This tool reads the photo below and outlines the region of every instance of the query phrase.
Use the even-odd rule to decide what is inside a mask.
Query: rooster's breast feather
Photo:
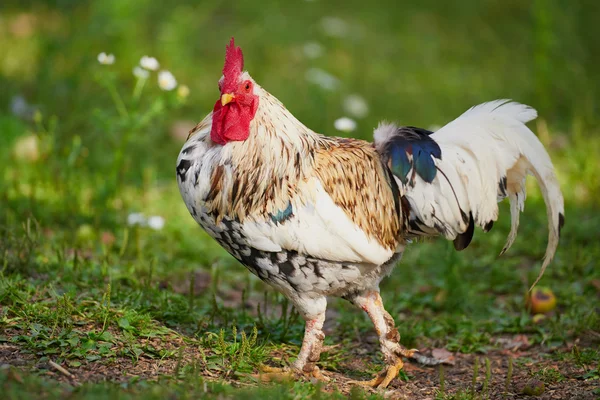
[[[278,210],[271,210],[267,216],[244,223],[244,228],[253,245],[269,251],[292,250],[314,257],[326,260],[380,265],[388,261],[399,248],[399,220],[393,192],[380,158],[371,144],[358,140],[330,138],[324,144],[313,151],[314,162],[309,177],[298,184],[288,205]]]
[[[242,230],[250,246],[259,250],[275,252],[284,250],[293,251],[312,257],[329,261],[333,261],[381,265],[392,257],[395,251],[382,245],[376,238],[371,237],[352,220],[341,207],[336,204],[317,178],[313,178],[303,186],[305,190],[301,191],[299,195],[291,200],[288,208],[279,214],[271,214],[266,218],[262,219],[250,218],[242,224]],[[284,216],[280,220],[277,216]]]

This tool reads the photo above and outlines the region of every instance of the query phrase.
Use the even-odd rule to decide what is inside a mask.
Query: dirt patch
[[[92,361],[77,359],[81,364],[75,367],[66,362],[60,363],[58,368],[52,365],[52,358],[39,356],[29,352],[18,345],[5,343],[0,343],[0,364],[12,365],[26,371],[35,373],[75,385],[85,382],[99,382],[103,381],[124,382],[136,378],[148,380],[154,380],[161,376],[170,376],[177,375],[178,369],[198,362],[202,355],[198,346],[191,345],[176,335],[160,338],[140,339],[139,344],[144,347],[150,347],[158,350],[176,353],[176,355],[168,358],[149,357],[143,354],[137,358],[120,356]]]
[[[395,379],[388,388],[377,391],[392,399],[434,399],[440,390],[442,379],[446,395],[473,391],[492,399],[517,399],[530,397],[523,394],[523,388],[532,379],[537,379],[545,383],[545,390],[535,398],[545,400],[566,399],[583,400],[599,398],[594,392],[600,387],[600,381],[583,378],[590,368],[563,361],[559,362],[552,360],[540,347],[532,347],[524,351],[497,350],[484,355],[454,353],[453,364],[440,367],[424,367],[411,362],[405,364],[404,372],[410,377],[408,381]],[[86,382],[97,382],[101,381],[124,382],[135,378],[155,380],[162,376],[174,376],[181,367],[194,364],[200,366],[198,373],[208,380],[218,380],[235,384],[240,382],[217,371],[202,368],[200,349],[185,342],[181,337],[149,338],[145,344],[164,350],[178,350],[177,357],[158,359],[141,356],[136,360],[125,357],[118,357],[105,360],[84,361],[76,368],[61,363],[66,372],[52,366],[46,359],[24,351],[18,344],[0,343],[0,364],[6,364],[50,378],[76,385]],[[332,380],[322,387],[326,392],[338,391],[349,394],[353,386],[348,382],[353,379],[370,379],[364,371],[369,367],[355,349],[356,357],[348,357],[348,361],[339,365],[342,373],[327,371],[323,373]],[[513,359],[512,376],[507,385],[509,358]],[[550,371],[551,378],[538,373],[543,370]],[[477,376],[473,385],[476,363],[478,363]],[[567,347],[555,351],[566,352],[571,351]],[[487,373],[486,359],[489,360],[489,379]]]
[[[412,362],[405,362],[404,372],[410,377],[408,381],[397,379],[392,382],[388,388],[382,391],[388,399],[434,399],[441,390],[442,379],[445,394],[469,393],[473,391],[480,395],[484,394],[491,399],[532,398],[523,394],[525,386],[536,380],[544,383],[544,391],[535,398],[544,400],[557,399],[572,399],[577,400],[598,399],[598,394],[593,394],[600,386],[600,380],[584,379],[584,375],[596,366],[583,366],[564,361],[557,362],[549,358],[548,352],[539,347],[532,347],[524,351],[495,350],[483,355],[454,353],[453,364],[434,367],[425,367]],[[336,388],[348,394],[352,388],[346,383],[351,379],[371,379],[363,373],[366,366],[359,356],[345,365],[345,374],[329,374],[335,381],[328,385],[331,389]],[[512,358],[512,368],[511,379],[507,382],[510,358]],[[569,347],[554,350],[558,352],[571,352]],[[489,379],[485,377],[487,373],[486,359],[489,360]],[[473,385],[475,373],[477,376]]]

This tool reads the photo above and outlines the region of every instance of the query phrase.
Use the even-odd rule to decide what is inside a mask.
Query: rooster
[[[400,336],[393,319],[383,306],[379,286],[383,278],[391,273],[411,238],[438,235],[454,241],[455,250],[463,250],[470,244],[476,225],[489,232],[498,216],[498,202],[507,197],[510,202],[511,228],[503,253],[511,246],[515,238],[526,195],[525,178],[530,173],[538,180],[546,205],[549,235],[544,261],[535,285],[554,256],[564,220],[563,197],[549,156],[541,143],[525,124],[536,118],[536,111],[528,106],[505,100],[498,100],[473,107],[435,133],[423,129],[382,122],[374,131],[374,143],[354,139],[323,136],[306,127],[287,110],[281,102],[255,82],[243,68],[243,54],[232,38],[226,49],[223,75],[219,81],[220,96],[211,113],[192,130],[178,157],[176,171],[179,189],[190,214],[218,243],[254,274],[289,298],[305,321],[305,333],[298,357],[291,365],[277,372],[325,378],[317,366],[324,339],[323,327],[328,297],[341,297],[365,311],[372,321],[379,338],[385,364],[384,370],[364,385],[384,388],[397,376],[403,365],[402,357],[419,359],[419,354],[400,345]]]

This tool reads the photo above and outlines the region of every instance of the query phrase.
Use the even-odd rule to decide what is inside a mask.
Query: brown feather
[[[342,208],[350,219],[356,224],[369,236],[375,239],[384,247],[390,249],[395,249],[398,245],[399,230],[400,226],[392,190],[387,182],[384,168],[377,153],[371,144],[360,140],[341,138],[332,138],[328,142],[328,146],[316,150],[314,173],[322,183],[327,192],[338,206]]]

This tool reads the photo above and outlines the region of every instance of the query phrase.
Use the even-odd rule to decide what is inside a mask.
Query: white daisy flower
[[[347,23],[342,19],[338,17],[325,17],[321,19],[321,26],[323,30],[328,36],[341,38],[347,36],[348,31],[349,31]]]
[[[317,42],[307,42],[303,47],[303,52],[306,57],[312,59],[314,59],[318,58],[323,55],[324,50],[323,49],[322,45]]]
[[[158,77],[158,82],[159,86],[162,90],[169,91],[173,90],[177,86],[177,82],[175,78],[171,72],[164,70],[159,72]]]
[[[333,91],[337,88],[339,84],[339,80],[334,76],[327,72],[321,69],[317,68],[312,68],[306,71],[305,78],[308,82],[318,85],[327,90]]]
[[[137,225],[142,226],[146,224],[146,220],[145,216],[141,213],[130,213],[127,218],[127,224],[130,226],[135,226]]]
[[[334,127],[338,130],[344,132],[350,132],[355,130],[357,126],[356,122],[352,119],[347,117],[341,117],[334,122]]]
[[[13,152],[15,157],[19,160],[34,162],[40,158],[39,144],[39,140],[37,136],[33,134],[25,136],[18,139],[14,145]]]
[[[139,66],[136,66],[133,70],[133,75],[139,79],[146,79],[148,78],[150,74],[148,70],[144,69]]]
[[[159,216],[150,216],[147,221],[148,226],[152,229],[155,230],[160,230],[164,227],[165,223],[165,219],[163,217]]]
[[[159,64],[155,57],[143,56],[140,61],[140,66],[147,70],[154,71],[158,70],[159,66]]]
[[[114,63],[115,61],[115,56],[112,54],[108,54],[104,52],[100,52],[102,53],[98,54],[97,59],[100,64],[106,65],[110,65]]]
[[[369,111],[369,107],[365,99],[361,96],[357,94],[351,94],[344,99],[343,106],[344,110],[349,114],[353,116],[358,118],[362,118],[366,116]]]

